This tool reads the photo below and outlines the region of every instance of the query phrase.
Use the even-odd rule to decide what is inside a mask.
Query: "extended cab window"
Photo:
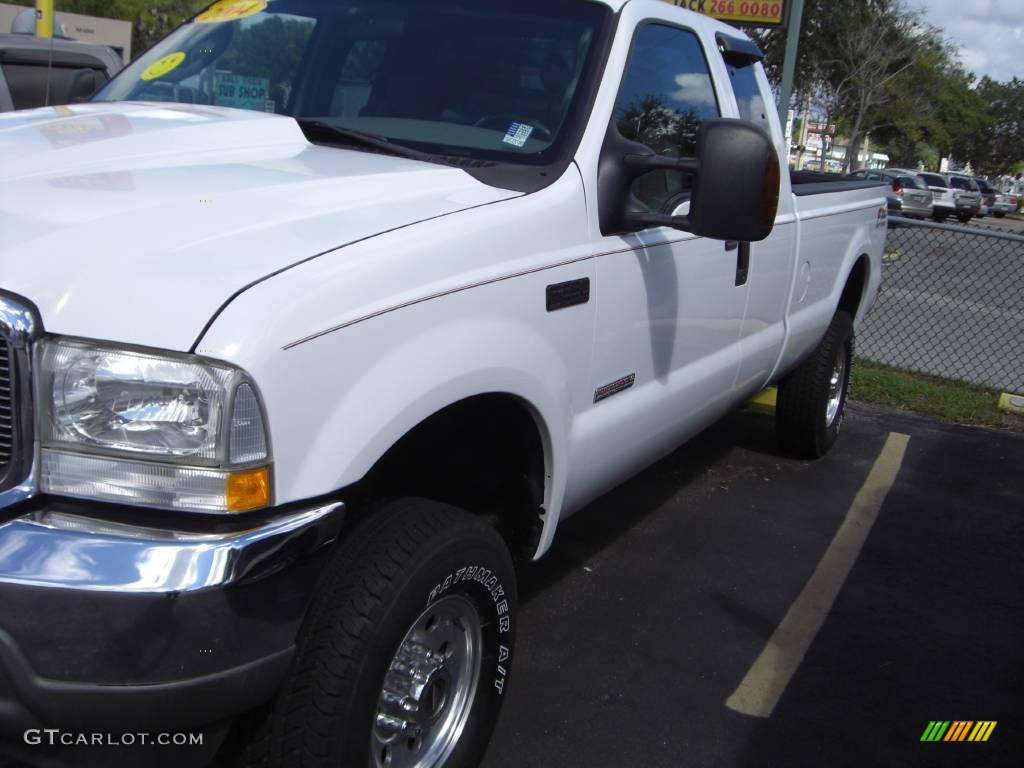
[[[697,132],[702,121],[720,116],[717,97],[701,43],[693,32],[652,22],[643,26],[637,33],[615,107],[614,118],[618,130],[623,137],[645,144],[657,153],[675,157],[686,157],[695,155]],[[633,194],[654,211],[674,207],[684,199],[691,187],[692,177],[676,171],[656,171],[644,175],[634,183]]]
[[[753,62],[743,66],[737,66],[727,62],[727,67],[737,102],[741,118],[756,123],[770,133],[765,97],[760,88],[756,75],[756,68]]]

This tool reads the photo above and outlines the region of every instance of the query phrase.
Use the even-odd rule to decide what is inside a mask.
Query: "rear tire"
[[[957,217],[962,223],[966,224],[974,217],[969,214],[961,214],[963,215],[958,214]]]
[[[382,768],[393,764],[430,768],[476,768],[481,762],[498,716],[511,664],[517,611],[515,575],[511,557],[498,532],[480,519],[451,506],[410,497],[383,504],[339,545],[313,598],[290,671],[274,701],[261,714],[238,761],[239,765],[266,768]]]
[[[846,312],[840,309],[834,316],[824,337],[811,355],[779,383],[776,408],[776,431],[780,446],[786,453],[803,458],[815,459],[824,456],[836,441],[841,428],[848,393],[854,346],[852,317]]]

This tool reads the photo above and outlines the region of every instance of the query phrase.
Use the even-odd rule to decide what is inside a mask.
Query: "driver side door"
[[[588,454],[588,474],[608,486],[658,458],[720,416],[734,401],[747,288],[739,269],[747,251],[744,245],[711,240],[669,228],[654,228],[635,233],[595,235],[597,310],[592,384],[596,394],[590,422],[595,432],[591,446],[615,444],[615,451],[593,450]],[[697,131],[703,121],[720,116],[719,98],[701,38],[695,31],[661,22],[649,21],[638,25],[612,117],[614,127],[623,137],[646,144],[657,153],[681,158],[695,155]],[[636,179],[632,194],[654,212],[684,214],[688,209],[692,177],[679,171],[656,170]]]

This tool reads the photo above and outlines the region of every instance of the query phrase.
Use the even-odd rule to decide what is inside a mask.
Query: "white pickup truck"
[[[112,80],[91,103],[0,115],[0,739],[24,760],[110,765],[114,755],[81,738],[122,732],[193,738],[244,766],[478,767],[509,683],[518,619],[514,562],[544,555],[560,522],[772,384],[778,384],[777,426],[784,449],[811,458],[829,450],[842,422],[855,329],[877,294],[886,222],[884,188],[787,172],[782,135],[756,45],[731,27],[657,0],[386,0],[221,0],[178,29]],[[170,746],[139,764],[201,765]]]

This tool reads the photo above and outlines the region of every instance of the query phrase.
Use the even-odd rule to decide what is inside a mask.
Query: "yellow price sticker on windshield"
[[[141,76],[141,80],[150,81],[161,77],[176,69],[185,60],[186,56],[185,52],[175,52],[159,59],[145,69]]]
[[[268,3],[260,0],[220,0],[195,18],[196,23],[218,23],[235,20],[259,13],[266,9]]]

